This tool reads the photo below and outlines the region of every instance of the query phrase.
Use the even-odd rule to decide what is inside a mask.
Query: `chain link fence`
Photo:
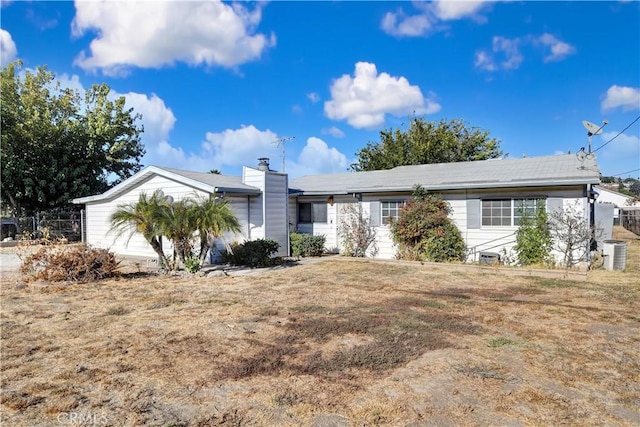
[[[640,235],[640,207],[620,207],[620,223],[625,229],[634,233],[637,235]]]
[[[71,242],[75,242],[84,241],[86,227],[84,211],[57,211],[55,212],[39,212],[36,216],[15,218],[7,217],[2,217],[2,232],[1,239],[17,240],[22,238],[35,239],[44,237],[51,238],[64,238]]]

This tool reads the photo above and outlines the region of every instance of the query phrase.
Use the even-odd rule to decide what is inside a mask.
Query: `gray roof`
[[[148,166],[104,193],[92,196],[73,199],[71,203],[81,204],[110,199],[114,198],[136,186],[152,175],[158,175],[181,182],[194,188],[210,193],[223,192],[231,194],[254,195],[260,194],[261,190],[256,187],[250,186],[242,183],[242,177],[238,176],[231,176],[190,171],[156,166]]]
[[[409,166],[402,166],[387,170],[306,176],[290,181],[291,192],[309,195],[401,191],[411,191],[415,185],[419,184],[428,190],[451,190],[479,188],[493,188],[592,184],[599,183],[599,171],[594,158],[581,160],[574,154],[537,157],[502,159],[466,162],[433,164]]]
[[[252,194],[261,192],[258,188],[251,186],[242,183],[242,176],[236,176],[199,172],[163,167],[156,167],[158,168],[180,176],[206,184],[217,189],[217,191],[225,191],[231,193],[248,193]]]

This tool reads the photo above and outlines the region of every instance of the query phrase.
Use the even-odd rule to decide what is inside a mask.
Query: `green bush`
[[[273,265],[275,261],[271,256],[278,251],[279,245],[277,241],[269,239],[256,239],[258,240],[247,241],[241,244],[235,243],[231,245],[231,251],[224,253],[224,260],[233,265],[244,265],[252,268],[261,267],[267,267]]]
[[[413,197],[401,210],[397,221],[391,222],[391,230],[394,240],[399,245],[398,256],[401,259],[442,262],[446,261],[463,260],[466,252],[465,244],[458,229],[449,217],[451,206],[439,196],[428,193],[421,186],[415,186]]]
[[[519,263],[523,265],[542,264],[549,264],[552,260],[551,252],[552,244],[551,232],[548,223],[548,217],[544,208],[544,204],[540,203],[535,215],[531,217],[523,216],[516,234],[516,244],[514,249],[517,254]]]
[[[422,242],[422,249],[419,253],[428,261],[441,262],[461,260],[466,252],[466,247],[457,227],[452,222],[447,222],[431,232]]]
[[[326,235],[314,235],[299,233],[291,233],[290,236],[292,252],[292,255],[296,257],[316,257],[321,256],[324,252],[326,239]]]
[[[199,257],[193,256],[185,258],[184,266],[186,271],[193,274],[197,272],[201,269],[200,261]]]

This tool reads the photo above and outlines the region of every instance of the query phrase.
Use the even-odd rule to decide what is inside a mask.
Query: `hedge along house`
[[[137,202],[141,192],[151,195],[154,191],[159,190],[176,201],[189,197],[222,197],[228,201],[242,228],[241,233],[224,236],[228,242],[262,239],[274,239],[280,244],[278,256],[286,256],[289,252],[288,200],[287,194],[288,179],[286,174],[274,172],[269,169],[268,159],[261,159],[258,168],[243,167],[242,176],[230,176],[181,170],[154,166],[147,167],[104,193],[93,196],[74,199],[73,203],[85,205],[86,217],[86,242],[93,246],[111,249],[115,254],[155,258],[156,256],[151,247],[140,234],[134,233],[129,241],[129,233],[124,233],[118,238],[116,232],[111,231],[110,217],[119,205]],[[224,241],[218,241],[210,255],[211,260],[218,258],[220,250],[224,249]],[[173,250],[170,242],[164,240],[162,249],[170,256]]]
[[[452,207],[451,217],[459,229],[467,247],[469,261],[478,261],[481,252],[500,252],[503,248],[508,252],[515,244],[515,235],[521,214],[534,212],[539,203],[549,212],[571,208],[589,222],[592,205],[592,186],[599,183],[599,172],[594,159],[579,159],[574,155],[551,156],[395,167],[388,170],[307,176],[292,180],[290,184],[290,218],[299,232],[326,235],[326,249],[341,251],[340,226],[348,206],[353,206],[369,219],[376,232],[375,246],[378,251],[372,253],[381,258],[395,258],[396,247],[391,236],[389,222],[398,217],[402,205],[411,197],[414,186],[418,184],[431,192],[439,193]]]

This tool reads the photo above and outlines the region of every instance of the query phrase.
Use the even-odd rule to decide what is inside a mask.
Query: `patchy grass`
[[[245,277],[195,278],[137,275],[85,284],[48,285],[40,283],[16,286],[15,280],[2,277],[0,402],[3,426],[57,425],[71,413],[109,425],[179,425],[183,426],[272,425],[604,425],[637,425],[640,420],[640,317],[637,310],[640,285],[634,260],[625,272],[596,271],[587,283],[520,277],[449,273],[446,268],[342,260],[325,262]],[[629,253],[639,253],[640,241],[631,239]]]
[[[496,338],[492,338],[488,340],[487,345],[490,347],[498,347],[507,346],[515,344],[515,341],[512,340],[504,337],[498,337]]]

